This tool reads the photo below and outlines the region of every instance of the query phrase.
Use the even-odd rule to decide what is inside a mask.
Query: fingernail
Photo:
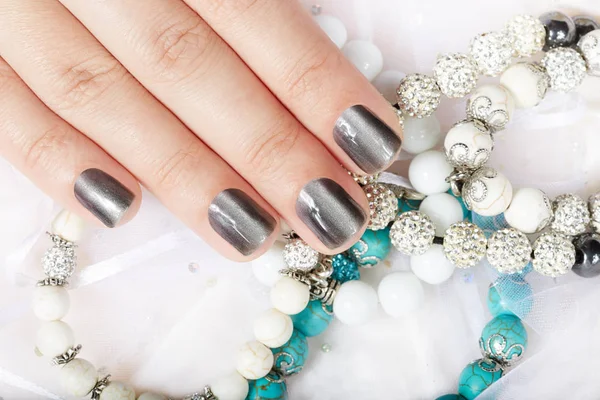
[[[331,249],[339,248],[345,244],[360,231],[367,221],[367,215],[357,202],[339,185],[331,179],[321,178],[312,181],[305,185],[301,191],[296,203],[296,212],[300,219],[305,223],[324,245]]]
[[[75,182],[74,191],[75,196],[79,202],[105,225],[111,228],[116,226],[124,215],[134,200],[135,196],[130,190],[114,178],[106,173],[98,169],[92,168],[82,172]]]
[[[275,219],[249,196],[239,189],[228,189],[221,192],[214,198],[209,207],[208,213],[209,223],[214,230],[244,256],[248,256],[257,250],[267,239],[273,232],[277,224]]]
[[[372,174],[380,171],[389,165],[395,158],[401,147],[402,142],[395,131],[365,107],[361,105],[355,105],[345,110],[335,123],[333,134],[336,142],[350,157],[358,167],[368,174]]]

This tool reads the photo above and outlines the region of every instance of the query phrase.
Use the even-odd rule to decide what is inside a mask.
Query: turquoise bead
[[[405,212],[418,210],[421,203],[421,200],[408,200],[399,198],[398,201],[398,214],[403,213]]]
[[[471,216],[472,212],[468,209],[462,197],[460,196],[455,196],[451,188],[446,192],[451,195],[457,199],[461,205],[463,212],[463,219],[467,221],[471,221]]]
[[[349,252],[350,252],[360,267],[367,268],[374,267],[388,256],[391,250],[391,240],[389,234],[391,228],[387,228],[375,231],[371,230],[366,230],[360,240],[350,248]]]
[[[482,393],[486,389],[495,382],[501,378],[502,374],[502,369],[494,361],[479,359],[469,364],[462,372],[459,378],[459,394],[468,400],[472,400]]]
[[[345,254],[338,254],[332,257],[332,265],[333,269],[332,278],[342,283],[352,280],[360,280],[360,274],[357,263],[351,258]]]
[[[293,322],[294,328],[299,331],[307,337],[311,337],[316,336],[325,331],[333,319],[333,312],[331,306],[327,306],[318,300],[314,300],[309,302],[306,308],[298,314],[291,316]]]
[[[308,353],[308,343],[305,335],[300,332],[295,328],[289,341],[281,347],[272,349],[274,356],[274,368],[283,375],[286,376],[292,375],[300,372],[305,364]]]
[[[494,317],[503,314],[513,314],[522,318],[529,314],[533,305],[533,292],[531,286],[518,274],[514,274],[499,277],[490,288],[488,292],[487,305],[490,312]]]
[[[460,395],[456,394],[448,394],[437,398],[436,400],[464,400],[464,397]]]
[[[484,232],[488,239],[495,231],[509,227],[504,217],[504,214],[500,214],[496,216],[490,217],[482,216],[473,212],[472,215],[472,222],[481,228]]]
[[[288,398],[287,389],[285,380],[275,374],[271,373],[263,378],[249,382],[249,391],[246,400],[287,400]]]
[[[482,351],[486,356],[503,364],[517,361],[523,354],[527,346],[527,331],[519,318],[510,314],[501,314],[492,319],[484,328],[480,340],[480,347]]]

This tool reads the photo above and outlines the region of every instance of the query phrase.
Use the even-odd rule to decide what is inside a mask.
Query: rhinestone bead
[[[532,247],[526,235],[513,228],[503,229],[494,232],[488,241],[487,258],[490,264],[501,273],[508,274],[516,273],[522,271],[525,266],[530,262],[531,258]]]
[[[75,270],[77,258],[75,252],[75,246],[71,243],[58,238],[56,240],[53,236],[54,245],[45,252],[42,262],[44,272],[48,277],[58,279],[67,280],[71,277]]]
[[[550,87],[554,90],[560,92],[568,92],[578,87],[582,82],[586,74],[586,64],[584,59],[577,51],[570,48],[561,48],[553,49],[547,52],[541,62],[545,68],[550,80]]]
[[[432,246],[435,235],[435,228],[430,218],[426,215],[417,211],[410,211],[400,215],[393,224],[390,231],[390,236],[393,246],[400,252],[407,255],[419,255],[423,254]]]
[[[433,71],[434,77],[443,94],[451,98],[458,98],[463,97],[470,93],[476,86],[478,77],[478,68],[474,60],[468,55],[457,53],[452,53],[439,56]]]
[[[557,197],[553,203],[554,218],[551,224],[551,228],[557,232],[566,235],[574,236],[585,232],[590,222],[590,214],[586,202],[579,196],[572,194],[564,194]]]
[[[600,76],[600,28],[587,34],[579,40],[578,46],[582,53],[587,65],[588,70],[588,74],[595,76]]]
[[[489,32],[477,36],[471,41],[470,48],[470,54],[477,64],[481,73],[488,76],[496,76],[505,70],[510,65],[513,50],[512,43],[509,36],[504,32]]]
[[[348,173],[354,180],[356,182],[360,185],[363,186],[377,182],[379,178],[379,174],[371,175],[361,175],[348,171]]]
[[[545,43],[546,32],[544,26],[540,20],[530,15],[517,15],[510,20],[506,25],[505,30],[512,41],[513,49],[513,55],[516,57],[529,57],[542,50]]]
[[[365,193],[369,204],[370,216],[370,221],[367,228],[373,230],[380,230],[386,228],[388,224],[395,219],[398,208],[398,201],[396,196],[393,191],[386,186],[378,183],[373,183],[362,187]]]
[[[440,104],[441,91],[438,85],[434,79],[426,75],[420,74],[410,74],[401,80],[397,89],[398,105],[401,111],[410,116],[421,118],[431,116]]]
[[[446,232],[444,238],[443,243],[444,253],[449,260],[459,268],[467,268],[475,266],[485,256],[487,240],[483,231],[477,225],[464,221],[452,225]]]
[[[320,255],[317,251],[313,249],[301,239],[294,239],[284,246],[283,255],[284,261],[288,267],[293,269],[308,270],[316,266],[319,261]]]
[[[596,193],[598,194],[592,195],[589,199],[589,208],[591,215],[591,223],[593,228],[595,232],[600,233],[600,193]]]
[[[541,274],[546,276],[555,277],[566,274],[573,266],[575,262],[575,247],[567,237],[555,232],[547,232],[538,237],[533,246],[533,258],[532,263],[534,270]]]

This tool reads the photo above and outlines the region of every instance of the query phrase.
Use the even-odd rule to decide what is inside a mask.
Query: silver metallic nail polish
[[[267,239],[273,232],[277,224],[275,219],[249,196],[239,189],[228,189],[221,192],[214,198],[209,207],[208,214],[209,222],[212,228],[243,255],[248,256],[257,250]]]
[[[365,173],[372,174],[381,171],[393,161],[401,147],[402,142],[394,130],[376,116],[368,109],[361,105],[355,105],[345,110],[335,123],[333,134],[336,142]]]
[[[111,228],[117,225],[133,202],[135,197],[134,193],[114,178],[106,173],[98,169],[92,168],[82,172],[75,182],[74,191],[75,196],[79,202],[105,225]]]
[[[321,178],[312,181],[305,185],[301,191],[296,203],[296,212],[299,217],[321,241],[324,245],[331,249],[339,248],[348,242],[367,222],[367,214],[360,206],[339,184],[328,178]]]

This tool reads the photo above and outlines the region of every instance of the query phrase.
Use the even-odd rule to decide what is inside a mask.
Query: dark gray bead
[[[546,31],[546,38],[543,50],[547,51],[553,48],[560,47],[569,47],[575,44],[577,38],[575,22],[567,15],[557,11],[551,11],[540,16],[540,21],[544,24]]]
[[[577,41],[588,33],[596,29],[600,29],[600,25],[590,16],[577,16],[573,18],[576,27],[576,31]]]
[[[585,278],[591,278],[600,275],[600,236],[596,234],[584,234],[577,237],[574,242],[576,250],[576,260],[572,270],[578,275]]]

